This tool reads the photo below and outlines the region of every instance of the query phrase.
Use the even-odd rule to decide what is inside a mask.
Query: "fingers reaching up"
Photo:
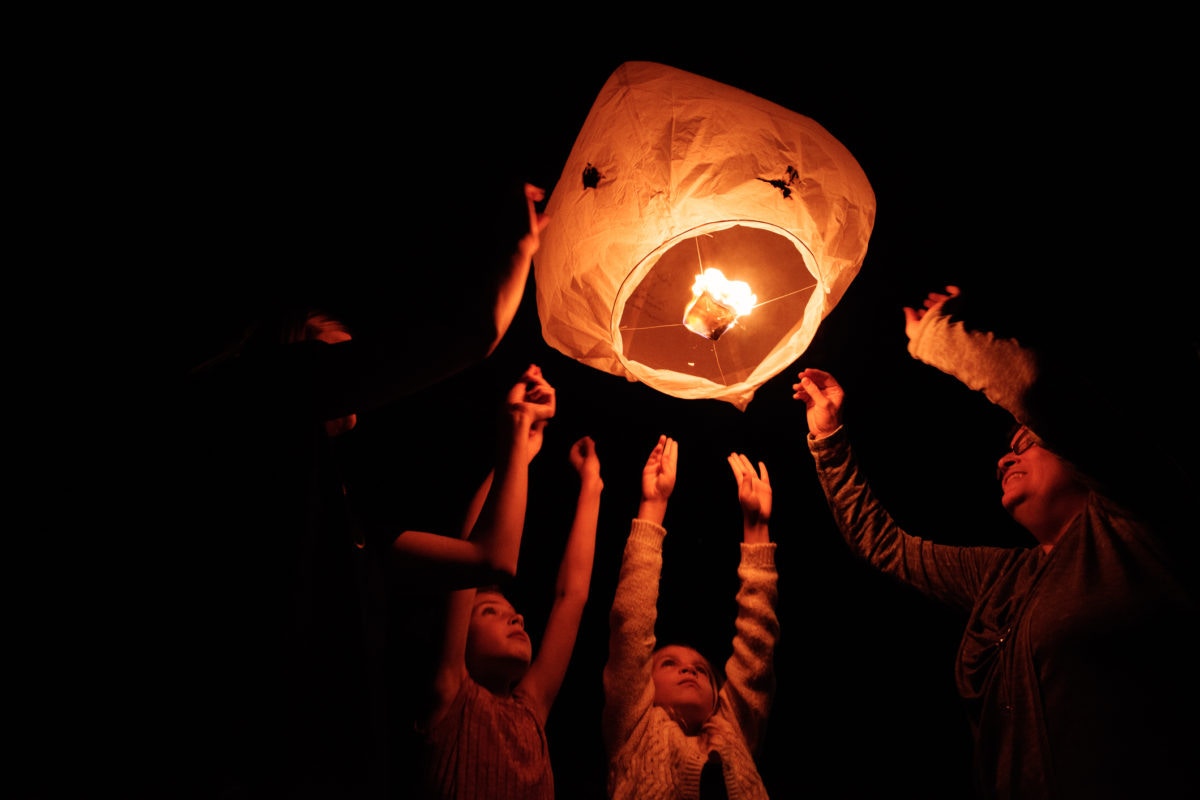
[[[678,452],[678,443],[673,439],[662,434],[648,458],[643,471],[642,489],[643,499],[654,499],[667,500],[674,488],[676,475]]]
[[[532,257],[540,247],[540,235],[544,230],[549,222],[549,217],[543,213],[538,212],[535,204],[544,201],[546,194],[543,189],[532,184],[526,183],[524,188],[529,218],[529,231],[518,241],[518,252],[523,257]]]
[[[953,285],[946,285],[944,292],[934,291],[929,292],[920,309],[912,307],[904,307],[903,311],[905,318],[905,333],[910,340],[915,336],[919,325],[928,311],[938,308],[946,301],[959,295],[961,291],[960,287]]]
[[[758,461],[758,473],[747,455],[731,452],[727,460],[738,483],[738,497],[747,523],[766,523],[771,517],[773,496],[767,469],[764,462]]]

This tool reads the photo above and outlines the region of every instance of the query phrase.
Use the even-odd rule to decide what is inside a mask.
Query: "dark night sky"
[[[541,339],[532,281],[514,326],[493,358],[399,407],[362,415],[353,439],[360,499],[380,520],[453,531],[461,503],[487,468],[494,403],[528,363],[538,363],[558,392],[559,410],[533,468],[519,597],[537,639],[573,507],[576,478],[566,458],[569,445],[584,433],[596,439],[605,485],[591,596],[570,672],[549,724],[562,798],[601,798],[605,767],[599,747],[600,675],[607,647],[607,617],[629,521],[636,510],[641,467],[660,432],[680,441],[679,479],[668,513],[660,624],[723,661],[728,654],[741,520],[726,454],[741,451],[770,469],[780,580],[779,688],[761,769],[773,796],[874,797],[883,795],[959,799],[967,795],[968,735],[952,682],[960,620],[856,564],[833,529],[804,441],[807,426],[789,388],[801,366],[828,368],[847,387],[847,423],[877,491],[906,529],[943,542],[1027,542],[1000,508],[993,472],[1010,421],[978,395],[906,355],[901,307],[948,283],[959,283],[987,313],[1033,341],[1055,336],[1170,413],[1187,407],[1173,369],[1181,358],[1194,368],[1197,338],[1182,254],[1179,191],[1195,177],[1182,110],[1160,100],[1175,91],[1181,71],[1166,47],[1136,59],[1099,41],[1065,61],[1050,33],[1022,40],[912,39],[866,52],[857,30],[818,46],[783,28],[737,46],[681,35],[622,43],[591,29],[559,45],[538,41],[516,56],[462,45],[419,57],[340,45],[336,52],[293,45],[282,56],[230,60],[226,51],[200,48],[146,88],[124,87],[130,109],[159,103],[171,113],[139,131],[154,164],[140,173],[155,224],[133,259],[159,265],[164,296],[186,300],[236,294],[242,278],[263,268],[262,285],[291,271],[348,275],[255,233],[250,209],[288,191],[310,192],[324,170],[384,163],[393,180],[428,141],[459,143],[436,193],[411,180],[373,181],[348,207],[371,210],[353,230],[385,226],[386,248],[347,247],[380,276],[388,263],[421,274],[404,237],[423,237],[425,215],[453,219],[462,209],[441,200],[458,183],[468,198],[473,174],[514,166],[550,192],[595,95],[614,68],[628,60],[657,61],[744,89],[818,121],[854,153],[875,190],[878,212],[866,260],[857,278],[798,362],[762,386],[744,413],[721,401],[684,401],[578,364]],[[169,354],[145,365],[152,371],[185,363],[220,332],[220,311],[189,302],[154,345]],[[252,148],[271,167],[239,173],[220,154]],[[455,239],[430,243],[453,270]],[[1172,417],[1153,413],[1149,425],[1169,425]],[[180,216],[162,211],[177,199]],[[413,475],[414,460],[431,468]]]

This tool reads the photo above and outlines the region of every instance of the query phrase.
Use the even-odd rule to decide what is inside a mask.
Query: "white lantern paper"
[[[551,218],[533,262],[538,311],[546,343],[577,361],[684,399],[716,398],[745,409],[758,387],[794,362],[810,343],[818,327],[845,292],[865,258],[875,214],[875,193],[851,153],[816,121],[741,90],[654,62],[625,62],[613,72],[594,102],[544,210]],[[728,280],[747,283],[757,301],[754,308],[710,339],[683,324],[697,279],[708,268],[718,269]]]

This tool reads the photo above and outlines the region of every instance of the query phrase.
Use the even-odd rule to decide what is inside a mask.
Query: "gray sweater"
[[[808,439],[821,483],[837,525],[853,551],[877,569],[925,595],[962,611],[966,621],[953,673],[974,733],[976,786],[981,798],[1168,798],[1197,796],[1197,682],[1191,654],[1199,628],[1196,604],[1162,546],[1155,527],[1093,490],[1085,508],[1048,553],[1039,547],[944,546],[905,532],[879,503],[853,454],[845,428],[822,440]],[[1037,359],[1014,341],[971,330],[947,316],[930,312],[909,344],[911,354],[980,391],[1038,434],[1045,406],[1039,402],[1036,411],[1026,402],[1037,373]]]

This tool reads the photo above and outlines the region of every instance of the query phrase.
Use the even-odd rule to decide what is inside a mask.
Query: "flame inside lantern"
[[[693,298],[685,311],[683,322],[687,329],[716,342],[741,316],[747,315],[752,311],[757,299],[747,282],[728,280],[718,268],[709,267],[696,277],[692,287]]]

